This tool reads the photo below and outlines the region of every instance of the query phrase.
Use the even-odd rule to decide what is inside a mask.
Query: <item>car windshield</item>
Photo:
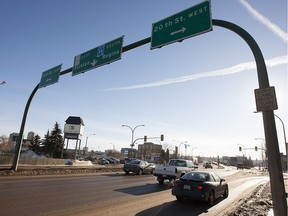
[[[172,162],[171,160],[169,165],[173,166],[186,167],[186,161],[180,160],[173,160]]]
[[[134,161],[130,161],[129,164],[140,164],[140,161],[138,160],[132,160]]]
[[[192,172],[185,174],[182,178],[181,176],[181,180],[192,181],[209,181],[210,178],[208,173]]]

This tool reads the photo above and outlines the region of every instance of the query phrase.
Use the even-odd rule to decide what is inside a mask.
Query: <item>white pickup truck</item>
[[[157,177],[157,182],[158,180],[159,184],[163,184],[166,179],[170,181],[174,180],[181,177],[182,176],[186,173],[194,170],[199,167],[194,165],[194,164],[191,160],[177,159],[170,159],[168,164],[166,165],[160,165],[156,166],[153,175]]]

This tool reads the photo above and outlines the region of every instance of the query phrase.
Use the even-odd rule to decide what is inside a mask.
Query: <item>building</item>
[[[137,150],[132,148],[121,148],[121,155],[122,155],[124,159],[132,158],[136,158],[137,156]]]
[[[158,144],[154,144],[153,142],[146,142],[143,144],[139,144],[138,147],[138,158],[144,160],[151,162],[155,162],[159,160],[160,158],[161,151],[162,149],[162,145]]]
[[[27,150],[28,149],[30,144],[33,139],[37,134],[35,132],[31,131],[30,131],[27,136],[27,139],[22,139],[22,148],[20,149],[25,150]],[[8,143],[11,148],[11,151],[14,151],[15,149],[16,144],[19,137],[19,133],[11,133],[9,136]]]

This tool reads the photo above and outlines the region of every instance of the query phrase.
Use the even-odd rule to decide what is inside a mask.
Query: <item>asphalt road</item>
[[[229,185],[229,197],[226,199],[219,199],[212,208],[205,203],[186,200],[180,204],[171,194],[170,183],[166,181],[164,185],[159,185],[154,176],[150,175],[124,175],[124,173],[115,173],[84,175],[55,176],[15,177],[4,177],[0,178],[0,216],[22,216],[59,215],[63,216],[68,215],[82,215],[86,216],[99,215],[115,215],[119,216],[124,215],[138,215],[136,216],[153,215],[223,215],[234,206],[237,205],[239,200],[247,195],[260,184],[269,180],[267,175],[258,175],[252,174],[246,171],[230,170],[215,170],[220,176],[225,178]]]

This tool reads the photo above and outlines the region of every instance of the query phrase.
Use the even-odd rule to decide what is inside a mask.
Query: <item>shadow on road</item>
[[[199,201],[194,201],[186,199],[185,199],[181,202],[177,201],[175,197],[175,201],[167,202],[157,206],[155,206],[149,209],[147,209],[136,214],[134,215],[137,216],[154,216],[152,215],[162,216],[189,215],[193,216],[194,215],[199,215],[204,213],[208,213],[209,211],[214,206],[210,206],[208,203]],[[214,205],[216,205],[224,199],[225,198],[220,198],[216,200]]]
[[[148,184],[135,186],[131,187],[123,188],[115,190],[115,191],[125,193],[132,195],[136,195],[136,196],[148,194],[155,193],[162,191],[167,190],[171,188],[171,185],[169,184],[160,185],[160,187],[158,183],[154,183],[152,184]]]

